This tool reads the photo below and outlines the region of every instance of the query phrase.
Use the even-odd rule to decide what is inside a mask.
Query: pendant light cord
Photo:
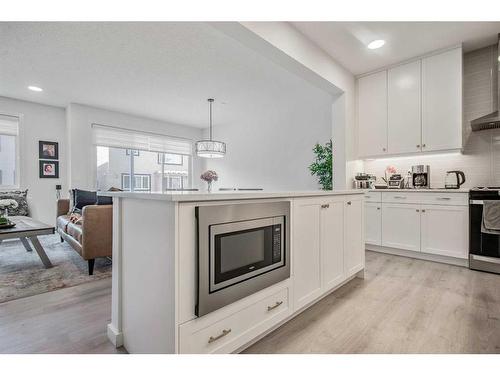
[[[210,131],[210,139],[212,142],[212,104],[214,100],[215,99],[208,99],[209,103],[209,113]]]

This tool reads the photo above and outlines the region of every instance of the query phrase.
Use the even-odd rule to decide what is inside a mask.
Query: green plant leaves
[[[332,149],[332,140],[330,139],[324,146],[318,143],[313,147],[313,151],[315,155],[315,160],[309,167],[311,174],[317,176],[319,184],[321,185],[323,190],[332,190],[332,166],[333,162]]]

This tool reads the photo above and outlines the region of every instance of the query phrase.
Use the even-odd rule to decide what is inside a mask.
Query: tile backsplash
[[[369,160],[364,161],[364,172],[376,175],[378,179],[384,176],[386,167],[390,165],[396,167],[398,173],[400,173],[404,176],[409,169],[414,165],[422,164],[430,166],[430,176],[431,188],[443,188],[444,186],[446,172],[452,170],[460,170],[464,172],[466,176],[466,181],[462,188],[471,188],[477,186],[500,186],[500,129],[493,129],[484,131],[471,133],[462,153],[447,153],[427,155],[420,155]]]

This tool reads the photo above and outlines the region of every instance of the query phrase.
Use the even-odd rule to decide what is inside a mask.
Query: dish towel
[[[481,230],[482,233],[500,235],[500,201],[497,200],[493,201],[489,201],[485,200],[483,204],[483,212]]]

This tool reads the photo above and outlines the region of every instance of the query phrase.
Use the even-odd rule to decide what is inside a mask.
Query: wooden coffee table
[[[17,224],[15,227],[6,229],[0,229],[0,244],[4,239],[19,238],[26,250],[31,253],[32,249],[30,243],[33,245],[45,268],[51,268],[52,264],[41,244],[37,236],[53,234],[55,233],[55,228],[53,227],[35,220],[29,217],[21,216],[10,216],[8,219]]]

